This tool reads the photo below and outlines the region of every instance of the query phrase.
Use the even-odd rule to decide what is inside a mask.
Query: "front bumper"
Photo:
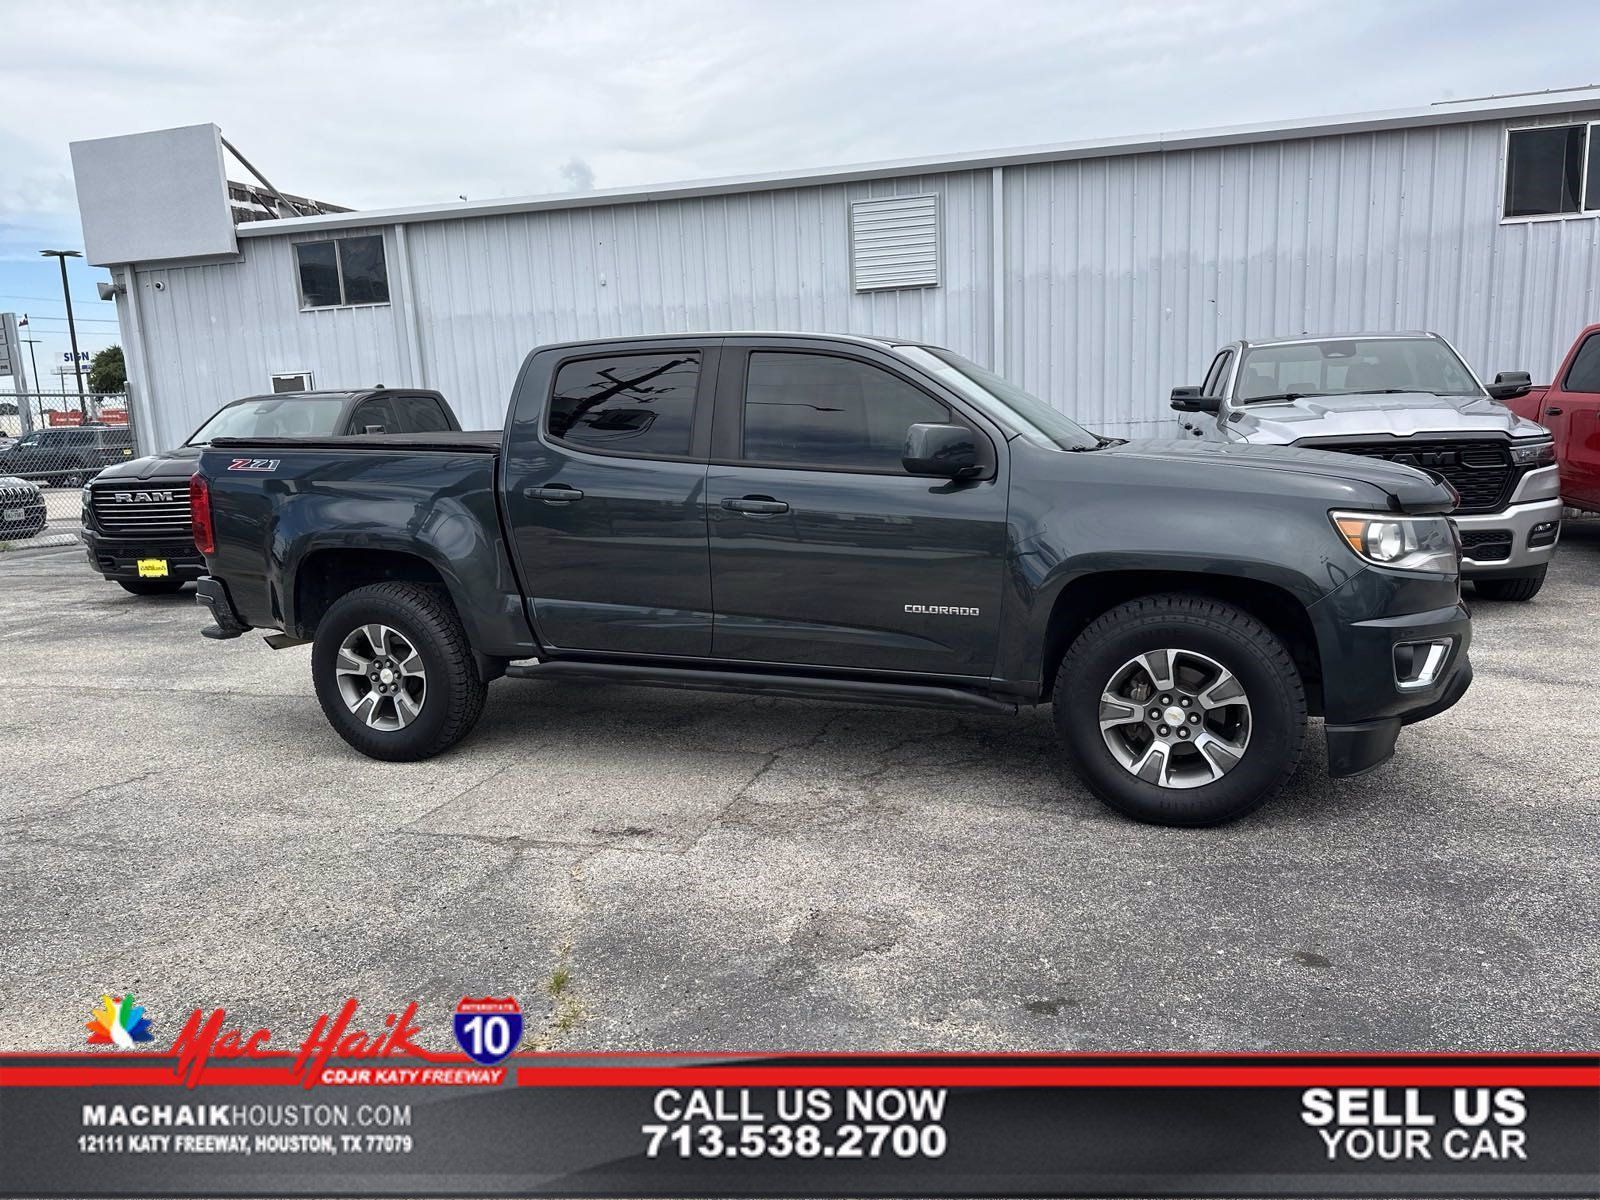
[[[142,559],[166,559],[169,579],[186,582],[198,580],[206,571],[205,563],[191,539],[135,539],[109,538],[84,525],[79,529],[89,563],[108,580],[139,580],[138,561]]]
[[[1330,776],[1341,777],[1368,772],[1391,757],[1401,728],[1438,714],[1453,706],[1471,686],[1472,670],[1468,655],[1472,635],[1470,614],[1459,598],[1459,585],[1453,576],[1408,576],[1404,573],[1369,567],[1309,609],[1316,630],[1322,666],[1322,693]],[[1424,656],[1400,647],[1428,647],[1436,644],[1448,646],[1428,682],[1420,685],[1406,677],[1408,670]]]
[[[36,503],[29,503],[21,505],[0,505],[0,540],[31,538],[43,530],[47,522],[47,510],[42,500]],[[9,521],[4,519],[4,513],[18,507],[23,511],[20,520]]]
[[[1468,579],[1526,574],[1550,563],[1559,538],[1563,505],[1559,495],[1559,472],[1557,467],[1546,467],[1526,473],[1519,481],[1508,506],[1498,512],[1458,515],[1452,518],[1463,539],[1462,576]]]

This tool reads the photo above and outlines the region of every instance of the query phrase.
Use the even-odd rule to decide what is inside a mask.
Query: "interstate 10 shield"
[[[511,997],[500,999],[489,997],[478,999],[464,997],[458,1004],[453,1015],[453,1029],[456,1040],[466,1054],[480,1064],[488,1066],[501,1062],[517,1048],[522,1037],[523,1019],[517,1000]]]

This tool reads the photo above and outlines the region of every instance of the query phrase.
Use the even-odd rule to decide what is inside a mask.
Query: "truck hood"
[[[185,445],[153,455],[117,463],[107,467],[94,477],[96,481],[130,481],[167,480],[186,482],[198,467],[199,458],[206,447]]]
[[[1404,437],[1419,434],[1504,434],[1511,437],[1533,437],[1545,432],[1540,426],[1519,417],[1502,403],[1485,397],[1415,393],[1356,393],[1344,395],[1308,397],[1293,401],[1243,405],[1226,424],[1234,435],[1252,442],[1285,445],[1304,438],[1379,436]]]
[[[1212,466],[1218,469],[1242,468],[1365,483],[1386,492],[1400,509],[1408,511],[1444,511],[1452,504],[1453,494],[1444,481],[1425,471],[1380,459],[1297,447],[1206,441],[1138,440],[1106,448],[1096,454],[1162,459],[1177,463]]]

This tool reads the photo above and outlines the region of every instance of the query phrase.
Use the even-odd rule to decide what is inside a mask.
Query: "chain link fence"
[[[137,454],[127,399],[125,395],[69,392],[0,393],[0,541],[16,541],[48,534],[72,534],[78,529],[82,486],[104,467],[133,458]]]

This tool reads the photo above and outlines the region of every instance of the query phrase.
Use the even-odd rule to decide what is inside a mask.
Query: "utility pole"
[[[74,250],[41,250],[40,255],[46,257],[57,257],[59,264],[69,330],[69,335],[80,403],[80,415],[83,421],[87,422],[88,416],[73,312],[65,262],[67,258],[82,258],[81,252]]]
[[[39,405],[40,419],[41,426],[46,422],[43,413],[43,382],[38,373],[34,348],[40,340],[31,338],[22,339],[29,347],[29,353],[32,370],[32,384],[35,394],[32,403]],[[25,425],[25,432],[32,428],[31,413]]]

